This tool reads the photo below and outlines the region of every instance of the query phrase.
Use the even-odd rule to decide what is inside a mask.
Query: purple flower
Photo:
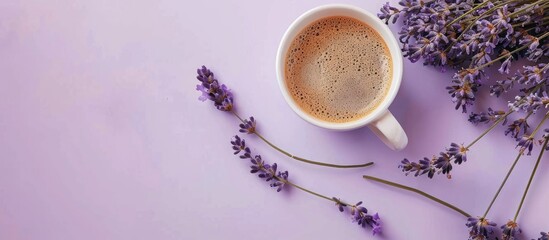
[[[340,201],[342,200],[338,199],[340,198],[332,197],[332,199],[335,203],[335,204],[338,208],[340,212],[343,212],[345,208],[346,207],[348,206],[344,203]]]
[[[528,51],[526,53],[527,58],[529,61],[536,62],[543,56],[545,55],[545,51],[541,48],[536,48],[534,49],[528,49]]]
[[[515,78],[510,78],[508,79],[500,80],[496,81],[496,83],[490,86],[490,93],[491,95],[495,95],[496,97],[500,97],[502,93],[506,93],[507,92],[514,86]]]
[[[255,133],[255,131],[256,123],[254,118],[253,116],[248,119],[243,119],[244,123],[239,124],[240,128],[239,132],[243,133],[247,133],[250,134]]]
[[[486,123],[490,122],[490,119],[487,113],[483,112],[477,113],[471,112],[469,116],[468,121],[476,125],[477,125],[480,123]]]
[[[263,161],[260,155],[256,155],[255,157],[250,160],[252,164],[251,166],[251,170],[250,172],[254,174],[267,168],[270,168],[270,166]]]
[[[541,232],[540,235],[541,233],[541,237],[536,240],[549,240],[549,232]]]
[[[266,182],[273,180],[277,174],[277,169],[278,167],[276,163],[275,163],[271,165],[264,165],[264,171],[257,175],[259,176],[257,177],[264,178]]]
[[[232,149],[236,152],[232,153],[235,155],[241,152],[241,151],[245,151],[241,154],[240,158],[244,159],[247,158],[251,158],[251,152],[249,148],[249,147],[246,146],[245,141],[246,140],[242,139],[237,135],[235,135],[235,139],[231,141],[232,146],[233,144]]]
[[[204,66],[201,68],[197,69],[197,78],[200,82],[195,89],[199,91],[203,94],[198,99],[202,101],[210,100],[214,102],[214,106],[219,110],[224,111],[231,111],[233,108],[233,97],[231,91],[223,84],[219,84],[218,80],[214,76],[213,72]]]
[[[382,232],[382,223],[380,218],[377,212],[373,216],[373,222],[376,224],[373,224],[373,231],[372,229],[373,235],[374,235],[383,233]]]
[[[211,84],[214,82],[218,82],[217,81],[214,77],[214,75],[209,69],[204,66],[200,67],[202,68],[197,69],[197,74],[198,74],[197,78],[200,82],[204,83]]]
[[[529,150],[528,151],[527,155],[531,155],[531,152],[533,148],[533,144],[534,140],[533,137],[527,136],[529,135],[524,135],[522,138],[518,139],[519,143],[518,141],[517,147],[521,147],[519,149],[522,153],[527,150]]]
[[[446,174],[449,178],[450,174],[449,174],[453,167],[452,168],[451,160],[450,156],[446,153],[441,152],[439,157],[436,160],[434,164],[437,169],[441,169],[442,174]]]
[[[447,87],[448,92],[451,96],[454,103],[456,103],[456,109],[462,108],[463,112],[466,112],[466,105],[472,105],[475,98],[474,92],[478,91],[477,90],[478,84],[474,82],[478,81],[481,71],[474,69],[463,69],[454,75],[453,81],[454,85]]]
[[[380,234],[382,231],[382,223],[378,213],[371,215],[368,214],[368,210],[365,207],[361,206],[362,202],[358,202],[358,203],[352,206],[351,207],[351,214],[353,217],[353,221],[357,223],[359,225],[363,227],[369,226],[372,227],[373,231],[373,235]]]
[[[549,56],[549,49],[548,38],[541,37],[549,28],[543,24],[546,14],[539,5],[519,2],[495,4],[489,1],[433,1],[401,0],[398,6],[393,6],[387,3],[383,5],[378,16],[388,23],[391,17],[396,21],[396,16],[404,22],[398,34],[399,40],[403,43],[402,54],[412,62],[423,60],[424,65],[432,65],[444,70],[447,66],[464,69],[457,72],[447,89],[457,109],[461,108],[464,113],[474,102],[476,93],[487,78],[482,72],[487,66],[501,64],[497,67],[500,73],[509,74],[512,63],[522,57],[534,62],[543,61],[539,64],[546,65],[545,57]],[[525,67],[522,76],[515,76],[511,78],[487,83],[490,88],[490,93],[498,97],[512,89],[518,84],[541,83],[549,78],[545,73],[547,69],[539,65]],[[477,122],[486,121],[482,115],[473,115],[470,121]],[[547,86],[542,86],[541,92],[546,91]]]
[[[525,118],[521,118],[514,121],[510,124],[508,126],[504,133],[507,135],[510,133],[512,133],[513,138],[517,138],[521,130],[526,134],[527,130],[528,130],[529,126],[526,119]]]
[[[378,16],[381,20],[385,20],[385,23],[388,23],[391,17],[393,17],[392,23],[394,24],[398,20],[399,14],[400,11],[397,8],[390,6],[388,2],[386,3],[385,3],[381,9],[381,13],[376,14],[378,15]]]
[[[492,22],[491,22],[496,29],[502,30],[506,30],[506,38],[507,38],[512,35],[514,31],[513,27],[510,23],[509,24],[510,20],[508,9],[508,5],[505,5],[497,10],[497,14],[492,17]]]
[[[280,192],[285,185],[287,181],[289,175],[288,171],[280,172],[280,170],[277,174],[277,176],[276,180],[271,183],[270,186],[273,187],[277,188],[277,192]]]
[[[529,45],[528,49],[529,48],[531,50],[535,49],[540,45],[539,40],[537,37],[530,35],[524,35],[522,39],[519,40],[519,44],[524,45]]]
[[[251,167],[250,173],[255,174],[260,178],[264,179],[268,182],[270,182],[270,186],[277,189],[279,193],[288,181],[288,177],[289,175],[288,171],[278,171],[276,163],[270,165],[263,161],[261,155],[255,155],[255,157],[251,157],[251,152],[249,148],[245,144],[245,140],[240,138],[237,134],[231,142],[233,150],[235,150],[235,155],[243,151],[245,152],[241,154],[240,158],[245,159],[250,159],[251,164],[250,169]]]
[[[488,239],[489,235],[493,234],[495,226],[497,226],[497,224],[488,220],[489,219],[483,218],[479,218],[469,217],[466,224],[467,227],[470,228],[470,234],[469,239],[473,240],[480,239]]]
[[[538,141],[540,145],[543,145],[544,141],[549,138],[549,129],[547,128],[545,129],[544,130],[544,134],[542,135],[542,139],[541,139]],[[549,149],[549,145],[547,145],[545,149],[547,152]]]
[[[509,55],[501,65],[499,69],[498,70],[501,74],[506,73],[508,74],[509,72],[509,68],[511,67],[511,63],[513,60],[513,56],[511,55]]]
[[[416,177],[427,173],[429,178],[433,177],[435,172],[435,168],[433,164],[434,160],[429,160],[428,158],[424,158],[418,161],[420,163],[412,162],[411,162],[406,158],[401,161],[401,163],[398,168],[402,168],[402,171],[407,175],[414,172],[414,176]]]
[[[502,236],[502,240],[512,240],[516,239],[516,235],[521,233],[522,232],[518,225],[515,221],[509,220],[506,224],[501,226],[502,231],[503,229]]]
[[[541,64],[530,66],[524,66],[524,75],[526,78],[525,84],[527,84],[531,82],[539,83],[545,78],[543,78],[543,74],[545,74],[547,70],[546,64],[545,63],[541,63]]]
[[[468,150],[465,146],[456,144],[457,143],[451,143],[451,147],[447,149],[447,155],[453,159],[456,164],[460,164],[467,161],[467,157],[466,154]]]
[[[494,122],[496,121],[505,115],[505,111],[494,111],[491,107],[490,109],[489,107],[487,112],[474,113],[470,113],[468,121],[476,125],[480,123],[485,123]],[[508,119],[504,119],[502,124],[505,124],[507,120]]]
[[[344,212],[346,208],[350,208],[350,213],[354,222],[363,227],[363,228],[367,226],[372,227],[373,236],[382,232],[381,221],[377,213],[372,216],[368,214],[368,210],[365,207],[361,206],[362,202],[358,202],[357,204],[353,205],[342,202],[339,198],[333,197],[331,199],[335,204],[340,212]]]
[[[450,172],[452,171],[453,167],[452,162],[456,164],[461,164],[467,161],[467,153],[469,150],[466,146],[455,143],[451,143],[449,148],[447,148],[445,152],[440,152],[439,156],[432,159],[424,158],[417,162],[412,162],[407,159],[402,160],[399,166],[406,175],[413,173],[416,177],[427,173],[428,178],[433,178],[435,173],[439,174],[441,173],[445,175],[449,178],[451,178]]]

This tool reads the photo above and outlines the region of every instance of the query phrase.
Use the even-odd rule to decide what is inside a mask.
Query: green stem
[[[521,209],[524,202],[526,196],[531,185],[532,181],[534,177],[544,152],[545,152],[545,149],[547,146],[549,138],[545,138],[545,140],[543,146],[540,151],[540,153],[537,160],[533,170],[530,176],[528,183],[524,192],[517,210],[513,221],[516,222],[518,215]]]
[[[478,137],[469,144],[466,148],[468,149],[471,147],[483,137],[489,132],[493,129],[502,121],[509,115],[513,112],[513,110],[509,110],[507,113],[498,119],[487,129]]]
[[[509,177],[521,156],[522,156],[526,148],[522,148],[507,173],[505,177],[493,198],[490,203],[487,209],[483,215],[483,218],[485,218],[489,212],[495,201],[499,195]],[[537,132],[549,116],[549,111],[531,134],[529,137],[534,137]]]
[[[259,168],[265,171],[269,171],[276,180],[284,183],[310,194],[333,202],[339,203],[350,206],[356,207],[355,205],[351,205],[342,201],[338,199],[337,200],[310,190],[307,189],[293,183],[289,181],[288,180],[277,176],[275,171],[272,169],[265,169],[263,165],[262,164]]]
[[[287,180],[285,180],[277,177],[276,176],[277,180],[281,181],[285,183],[301,190],[308,193],[319,197],[330,201],[335,202],[335,200],[331,198],[321,194],[315,192],[304,188],[291,182]]]
[[[269,141],[264,137],[256,131],[255,130],[254,134],[267,144],[276,150],[289,157],[296,160],[307,163],[321,166],[337,168],[357,168],[366,167],[374,164],[373,162],[363,163],[365,164],[347,165],[341,165],[322,162],[319,162],[307,159],[293,155],[277,146]],[[239,116],[236,112],[232,111],[231,112],[243,123],[245,123],[244,119]]]
[[[329,201],[341,204],[345,206],[349,206],[350,207],[355,208],[357,207],[356,205],[347,203],[338,199],[331,198],[313,191],[307,189],[293,183],[287,180],[278,177],[274,177],[278,180],[298,189],[310,194],[324,199]]]
[[[314,161],[299,157],[291,154],[281,149],[267,140],[263,136],[256,132],[255,134],[266,143],[270,146],[289,157],[299,161],[305,162],[311,164],[312,164],[329,167],[340,168],[355,168],[366,167],[374,164],[373,162],[363,163],[365,164],[349,165],[339,165],[321,162]]]
[[[541,121],[529,137],[532,138],[534,137],[537,132],[541,127],[544,122],[549,118],[549,112],[547,112],[543,119]]]
[[[508,171],[504,179],[493,198],[490,203],[482,218],[485,218],[486,216],[489,212],[494,203],[501,191],[506,182],[521,156],[523,155],[524,149],[523,149],[519,151],[519,153],[516,158],[511,167]]]
[[[378,178],[372,176],[364,175],[363,178],[370,180],[372,180],[378,182],[395,187],[405,190],[409,191],[414,192],[434,201],[447,207],[461,214],[466,217],[470,217],[472,216],[468,213],[451,204],[433,196],[415,188],[410,187],[393,182]]]

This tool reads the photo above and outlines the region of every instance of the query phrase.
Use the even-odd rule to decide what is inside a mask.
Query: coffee
[[[382,37],[370,26],[354,18],[338,16],[322,18],[305,27],[293,40],[286,54],[285,63],[285,80],[288,91],[299,107],[308,114],[323,121],[341,123],[353,121],[362,118],[377,108],[387,94],[392,80],[392,59],[388,48]]]

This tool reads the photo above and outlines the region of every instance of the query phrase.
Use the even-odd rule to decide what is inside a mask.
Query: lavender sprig
[[[363,163],[365,164],[344,165],[334,164],[314,161],[293,155],[270,142],[257,131],[255,118],[253,117],[246,119],[241,118],[234,110],[234,99],[231,90],[225,85],[220,83],[215,77],[213,72],[205,66],[203,66],[197,70],[197,78],[200,83],[195,88],[203,94],[198,99],[202,101],[211,100],[219,111],[230,112],[241,121],[240,128],[241,133],[253,134],[259,137],[263,141],[274,149],[291,158],[299,161],[315,165],[337,168],[358,168],[370,166],[374,162]]]
[[[451,177],[450,173],[453,168],[452,163],[457,164],[461,164],[467,161],[467,153],[470,149],[468,147],[454,143],[451,143],[449,148],[447,148],[445,152],[440,152],[439,156],[435,156],[431,159],[425,158],[419,160],[418,163],[412,162],[411,163],[408,159],[404,159],[399,166],[406,175],[410,173],[414,172],[414,176],[420,176],[426,174],[430,178],[434,178],[434,173],[446,175],[449,179]]]
[[[214,102],[214,106],[219,110],[224,111],[232,111],[233,107],[233,97],[231,91],[223,84],[219,84],[218,80],[214,76],[213,72],[204,66],[201,68],[197,69],[197,79],[202,83],[197,85],[196,90],[200,91],[202,94],[199,98],[199,100],[204,101],[209,100]]]
[[[260,178],[270,183],[270,187],[276,188],[278,193],[287,185],[292,186],[313,195],[335,203],[341,213],[347,209],[351,215],[354,222],[364,228],[368,227],[372,228],[373,235],[380,234],[382,233],[382,222],[377,212],[373,215],[368,214],[368,210],[362,206],[362,202],[353,205],[344,202],[338,198],[334,197],[331,198],[304,188],[288,180],[289,175],[288,171],[279,171],[276,163],[269,164],[264,161],[260,155],[255,155],[253,158],[250,148],[246,145],[245,140],[236,135],[231,141],[232,149],[235,150],[234,155],[240,154],[239,159],[249,159],[251,163],[251,168],[250,173],[255,174]]]

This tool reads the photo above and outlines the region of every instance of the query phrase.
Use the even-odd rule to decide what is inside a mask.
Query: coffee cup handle
[[[389,110],[386,110],[380,117],[368,125],[368,126],[381,140],[384,143],[390,148],[397,151],[404,149],[407,146],[408,140],[407,136],[401,125],[399,123]]]

